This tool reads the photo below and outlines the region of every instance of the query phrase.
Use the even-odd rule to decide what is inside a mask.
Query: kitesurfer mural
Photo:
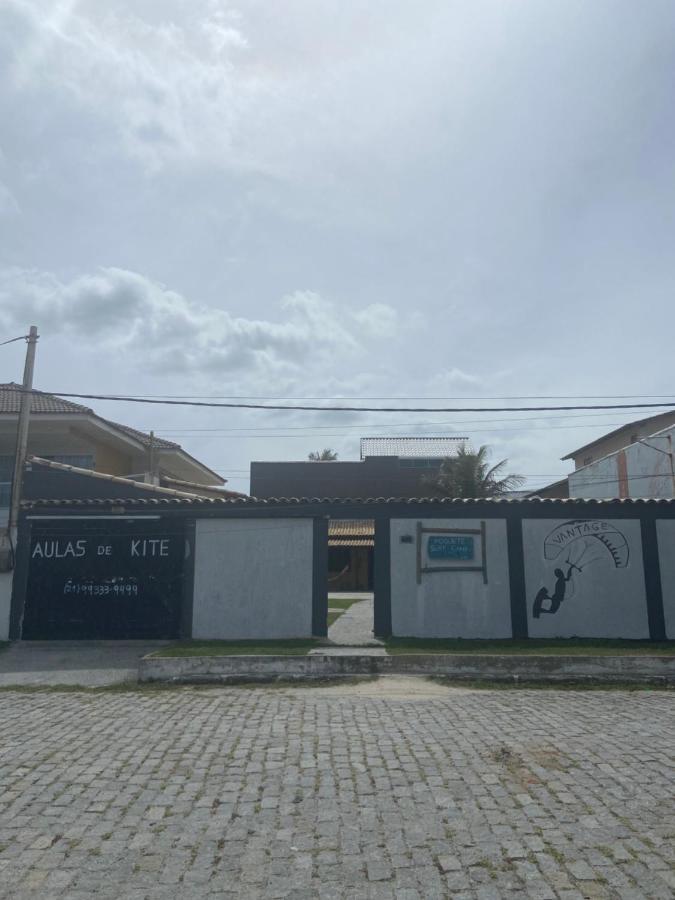
[[[558,559],[559,563],[552,573],[556,578],[552,588],[544,586],[538,591],[533,604],[533,617],[538,618],[543,614],[555,614],[563,602],[574,597],[578,586],[583,584],[582,575],[589,566],[608,565],[617,568],[627,568],[630,556],[629,548],[625,535],[612,524],[601,520],[571,520],[558,526],[547,535],[544,542],[544,559],[553,561]]]

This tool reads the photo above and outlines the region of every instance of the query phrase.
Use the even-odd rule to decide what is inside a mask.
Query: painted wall
[[[673,498],[675,489],[669,453],[675,443],[675,428],[671,428],[644,438],[652,447],[637,442],[624,447],[616,452],[575,471],[568,476],[570,497],[589,498]]]
[[[7,641],[9,634],[9,626],[12,588],[13,572],[8,572],[4,573],[0,573],[0,641]]]
[[[640,526],[639,520],[607,520],[598,518],[581,520],[523,519],[523,539],[529,634],[531,638],[564,637],[649,638]]]
[[[267,639],[311,636],[312,626],[313,540],[313,519],[201,519],[196,522],[195,566],[193,612],[193,637],[211,639]]]
[[[392,519],[391,524],[391,594],[392,634],[399,636],[432,637],[494,638],[512,637],[506,530],[505,520],[486,519],[486,545],[487,585],[481,572],[438,572],[421,574],[421,583],[417,584],[417,519]],[[480,529],[480,519],[422,519],[423,528]],[[480,564],[480,537],[476,536],[476,562]],[[422,535],[423,558],[425,560],[427,535]],[[401,542],[404,537],[411,537],[413,542]]]
[[[657,520],[656,524],[659,555],[666,635],[670,639],[675,639],[675,520]]]
[[[614,432],[595,442],[591,445],[576,451],[563,459],[573,458],[576,468],[584,467],[584,460],[591,456],[592,461],[596,461],[627,446],[635,439],[647,438],[655,433],[672,425],[675,421],[675,411],[671,410],[631,424]]]

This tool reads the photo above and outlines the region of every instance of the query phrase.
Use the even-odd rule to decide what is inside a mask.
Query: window
[[[592,455],[590,456],[584,457],[583,461],[583,465],[585,466],[590,464],[593,460],[593,456]]]
[[[14,456],[0,456],[0,507],[9,507],[11,496],[11,486],[13,477],[14,461]]]
[[[631,443],[638,442],[639,440],[639,436],[636,432],[635,434],[632,434],[630,440]]]

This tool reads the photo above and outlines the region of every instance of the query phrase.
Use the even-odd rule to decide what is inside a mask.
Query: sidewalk
[[[136,682],[138,678],[138,667],[141,657],[168,643],[157,641],[28,641],[13,643],[0,652],[0,687],[12,685],[30,686],[77,685],[89,687],[98,687],[127,682]]]
[[[373,594],[343,594],[342,597],[364,596],[368,598],[355,603],[344,612],[328,629],[328,637],[330,641],[339,646],[346,647],[361,647],[366,646],[383,647],[382,642],[373,636],[374,606]],[[329,594],[328,605],[330,609],[330,596]]]

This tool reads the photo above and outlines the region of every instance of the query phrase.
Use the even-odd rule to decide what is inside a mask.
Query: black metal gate
[[[171,639],[179,636],[184,572],[188,546],[183,521],[135,520],[82,520],[71,518],[32,523],[26,597],[21,635],[25,639]]]

